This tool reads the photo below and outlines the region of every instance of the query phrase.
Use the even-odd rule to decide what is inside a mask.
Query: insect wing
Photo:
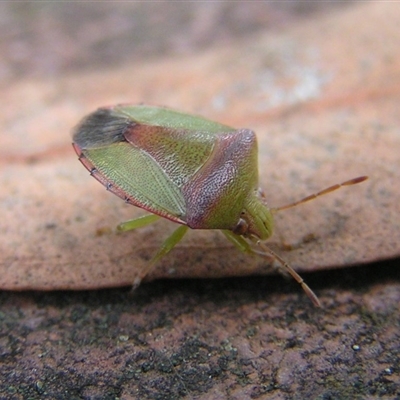
[[[124,139],[123,132],[133,123],[128,118],[124,117],[110,109],[101,109],[85,118],[74,131],[73,137],[74,147],[83,165],[90,171],[92,175],[114,193],[128,202],[163,217],[182,223],[185,222],[180,218],[185,215],[185,202],[179,189],[169,178],[152,157],[145,152],[133,146]]]
[[[81,161],[91,174],[111,191],[128,202],[163,217],[182,223],[186,222],[186,201],[180,188],[200,169],[211,153],[216,135],[226,131],[232,131],[232,128],[198,117],[181,113],[163,108],[144,106],[118,106],[114,108],[100,109],[85,118],[75,130],[73,137],[74,147]]]
[[[194,132],[205,132],[216,135],[225,132],[233,131],[234,129],[228,126],[204,118],[199,116],[188,114],[162,107],[158,107],[142,105],[138,105],[134,106],[130,105],[121,105],[113,108],[113,112],[126,117],[131,120],[143,125],[160,126],[165,128],[169,128]]]

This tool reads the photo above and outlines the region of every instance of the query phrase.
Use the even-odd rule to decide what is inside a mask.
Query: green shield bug
[[[219,229],[242,252],[267,256],[277,260],[283,270],[289,273],[303,288],[315,305],[320,306],[318,298],[299,275],[278,255],[260,242],[269,238],[273,231],[273,213],[292,207],[346,186],[357,184],[367,179],[364,175],[330,187],[294,203],[279,208],[268,208],[264,194],[258,185],[258,157],[257,140],[254,132],[248,129],[236,130],[228,126],[195,116],[160,107],[141,105],[119,105],[113,107],[101,108],[84,118],[73,132],[73,146],[81,162],[99,182],[126,202],[149,211],[151,214],[120,224],[118,230],[125,231],[138,228],[154,222],[160,217],[168,219],[181,225],[166,240],[134,283],[136,287],[159,259],[170,251],[182,238],[188,229]],[[257,250],[250,244],[257,244],[263,251]]]

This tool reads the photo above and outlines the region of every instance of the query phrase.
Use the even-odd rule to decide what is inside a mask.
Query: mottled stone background
[[[163,399],[188,398],[211,399],[396,398],[400,396],[399,283],[400,217],[399,189],[400,153],[400,55],[400,7],[397,3],[322,2],[232,2],[0,3],[0,84],[3,101],[0,116],[0,211],[0,332],[0,399]],[[112,232],[116,224],[141,213],[105,191],[78,162],[70,146],[70,131],[80,118],[100,106],[125,102],[164,105],[205,116],[236,127],[247,127],[256,130],[260,145],[260,181],[272,206],[281,205],[348,178],[366,174],[370,181],[278,215],[276,234],[268,244],[302,273],[321,299],[324,309],[316,309],[295,283],[274,275],[268,261],[239,254],[218,232],[193,231],[153,272],[150,278],[187,278],[154,280],[131,294],[128,286],[173,227],[166,222],[120,236]]]

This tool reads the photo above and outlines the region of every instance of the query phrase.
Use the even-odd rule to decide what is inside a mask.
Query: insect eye
[[[242,218],[240,218],[233,232],[238,235],[241,235],[245,234],[248,230],[248,223]],[[244,215],[243,211],[240,215]]]

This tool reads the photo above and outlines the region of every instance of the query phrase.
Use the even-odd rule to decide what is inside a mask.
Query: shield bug
[[[258,154],[256,134],[248,129],[235,129],[228,126],[199,117],[164,108],[144,105],[119,105],[113,107],[101,108],[84,118],[73,131],[73,146],[81,162],[99,182],[126,202],[149,211],[151,214],[120,224],[118,230],[125,231],[142,227],[155,221],[160,217],[168,219],[181,225],[165,241],[134,283],[136,287],[158,260],[169,252],[182,238],[188,229],[219,229],[242,252],[267,256],[277,260],[282,270],[290,274],[303,288],[315,305],[320,305],[318,298],[299,275],[278,255],[260,242],[269,238],[273,231],[273,213],[290,208],[343,187],[363,182],[368,177],[362,176],[330,187],[294,203],[279,208],[268,208],[263,192],[258,185]],[[252,244],[258,245],[263,251],[257,250]]]

